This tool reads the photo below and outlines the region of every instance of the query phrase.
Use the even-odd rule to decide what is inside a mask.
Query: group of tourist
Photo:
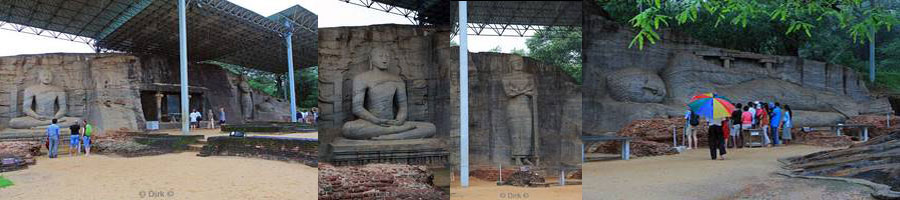
[[[794,115],[789,105],[782,105],[778,102],[773,102],[765,103],[758,101],[751,101],[744,105],[740,103],[735,104],[735,108],[731,115],[718,119],[707,119],[708,129],[708,143],[712,160],[725,158],[726,148],[742,148],[745,144],[745,140],[751,139],[746,137],[762,137],[762,146],[769,147],[787,144],[792,140],[791,129],[793,127],[792,120]],[[697,148],[697,137],[693,128],[699,125],[699,117],[689,109],[685,116],[686,121],[685,130],[685,136],[688,144],[687,149]],[[758,135],[751,134],[751,133],[762,133]]]
[[[85,156],[90,154],[92,127],[85,119],[81,123],[77,122],[69,127],[70,131],[70,142],[69,155],[76,155],[82,152],[82,146],[83,144]],[[58,155],[58,147],[60,140],[60,128],[57,119],[52,119],[50,124],[46,130],[48,139],[47,146],[49,150],[48,156],[55,159]]]
[[[297,117],[299,122],[313,125],[316,124],[318,117],[318,109],[315,107],[308,109],[302,109],[300,110],[302,111],[297,113]]]
[[[196,109],[194,109],[189,115],[190,122],[191,128],[200,128],[200,121],[203,121],[203,114]],[[214,113],[212,109],[208,110],[206,118],[208,122],[206,128],[209,129],[216,129],[216,124],[214,120]],[[218,121],[219,127],[225,123],[225,111],[223,107],[219,107],[219,114]]]

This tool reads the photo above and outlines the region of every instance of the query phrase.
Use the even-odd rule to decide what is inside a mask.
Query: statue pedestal
[[[43,139],[47,137],[46,128],[42,129],[8,129],[0,130],[0,140],[18,140],[39,139]],[[61,127],[60,130],[60,140],[64,139],[67,141],[69,140],[69,136],[71,132],[70,129]]]
[[[331,149],[330,163],[337,166],[350,165],[363,165],[373,163],[388,163],[418,165],[438,166],[442,167],[447,163],[449,154],[445,144],[439,140],[434,138],[422,139],[396,140],[353,140],[342,138],[337,138],[327,147]]]

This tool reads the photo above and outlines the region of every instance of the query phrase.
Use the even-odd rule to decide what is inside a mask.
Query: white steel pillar
[[[185,135],[189,134],[190,130],[189,125],[189,109],[188,88],[187,53],[186,22],[186,9],[185,0],[178,0],[179,32],[180,66],[180,88],[181,110],[182,133]]]
[[[458,36],[460,37],[459,56],[459,67],[460,109],[459,129],[460,133],[460,162],[461,184],[462,187],[468,187],[469,183],[468,138],[469,119],[468,114],[468,65],[467,42],[467,1],[458,1]]]

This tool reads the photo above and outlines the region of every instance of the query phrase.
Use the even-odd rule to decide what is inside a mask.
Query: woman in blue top
[[[782,126],[783,134],[782,133],[783,144],[787,145],[792,139],[791,131],[792,125],[792,120],[793,114],[791,109],[789,105],[785,105],[784,108],[783,122]]]

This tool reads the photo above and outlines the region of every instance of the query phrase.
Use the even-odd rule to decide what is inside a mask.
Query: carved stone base
[[[426,139],[395,140],[385,141],[363,140],[353,140],[342,138],[338,138],[329,145],[331,156],[330,164],[338,166],[347,165],[362,165],[372,163],[387,163],[436,166],[442,166],[447,163],[449,153],[444,143],[437,139],[432,138]]]
[[[46,138],[47,134],[46,133],[46,129],[4,129],[0,131],[0,140],[25,140],[41,138],[41,139]],[[68,140],[68,136],[72,133],[68,127],[62,128],[61,126],[60,131],[60,139],[64,139]]]

